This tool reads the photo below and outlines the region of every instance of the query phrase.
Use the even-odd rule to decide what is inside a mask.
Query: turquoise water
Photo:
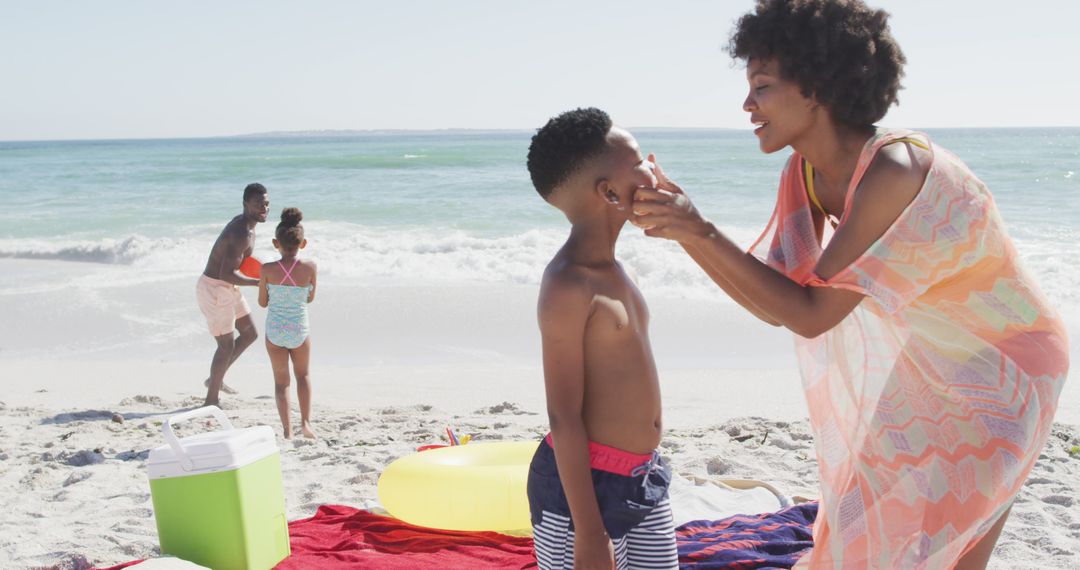
[[[533,282],[565,232],[565,219],[535,194],[524,166],[530,131],[453,131],[126,141],[0,142],[0,255],[8,257],[122,264],[197,273],[218,230],[240,207],[243,186],[257,180],[269,187],[273,221],[282,206],[299,206],[304,212],[312,249],[329,273],[389,281],[425,278],[519,282]],[[1057,303],[1080,306],[1080,128],[1055,129],[951,129],[927,131],[938,143],[962,157],[989,186],[1024,257]],[[689,192],[702,211],[740,242],[750,241],[765,224],[773,206],[778,177],[787,152],[763,156],[749,130],[640,130],[635,133],[644,152],[655,152],[667,172]],[[647,281],[672,290],[708,289],[708,282],[685,260],[664,255],[664,245],[650,243],[628,228],[619,255],[636,262]],[[270,224],[260,227],[262,251],[269,256]]]
[[[561,225],[562,217],[536,197],[524,166],[530,132],[487,132],[483,133],[439,133],[369,134],[335,137],[240,138],[174,140],[30,143],[0,143],[0,193],[15,206],[0,214],[3,238],[55,237],[58,225],[74,236],[104,238],[129,233],[156,237],[173,235],[178,227],[218,220],[239,207],[239,191],[247,181],[260,181],[270,189],[273,206],[298,205],[310,220],[344,221],[371,227],[425,227],[458,228],[485,235],[510,235],[528,227]],[[726,190],[738,199],[725,207],[753,203],[763,184],[766,196],[781,159],[756,153],[744,132],[644,132],[640,136],[642,147],[666,157],[665,166],[690,186],[720,176],[732,185]]]

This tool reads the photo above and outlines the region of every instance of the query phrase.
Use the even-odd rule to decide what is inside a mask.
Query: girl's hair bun
[[[281,214],[281,224],[285,226],[297,226],[302,220],[303,216],[301,211],[295,207],[284,208]]]
[[[276,228],[275,235],[279,242],[286,247],[295,247],[300,245],[304,239],[304,228],[300,223],[303,216],[300,210],[294,207],[289,207],[282,210],[281,217],[281,221]]]

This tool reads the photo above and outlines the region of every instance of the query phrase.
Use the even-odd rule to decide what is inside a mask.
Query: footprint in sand
[[[367,473],[381,469],[383,463],[379,461],[375,461],[368,458],[351,458],[351,460],[339,462],[342,463],[349,463],[360,473]]]
[[[732,470],[732,465],[722,457],[713,457],[706,465],[706,472],[710,475],[723,475],[728,473]]]
[[[312,446],[317,444],[316,440],[311,439],[299,438],[295,438],[295,437],[290,440],[292,443],[294,449],[302,448]]]
[[[684,447],[681,443],[672,439],[664,438],[660,443],[660,447],[664,449],[667,452],[674,454],[680,451]]]
[[[1075,501],[1073,497],[1067,495],[1057,494],[1042,497],[1042,501],[1049,504],[1059,505],[1067,508],[1072,507]]]
[[[368,483],[372,483],[377,479],[372,475],[374,474],[364,473],[345,479],[344,483],[351,485],[360,485]]]
[[[798,441],[812,441],[813,437],[809,432],[796,431],[792,431],[788,433],[792,439]]]
[[[124,461],[143,460],[147,460],[149,455],[149,449],[140,451],[132,450],[126,451],[116,454],[115,458]]]
[[[793,441],[791,438],[786,435],[779,433],[773,433],[769,438],[768,443],[773,446],[782,449],[791,451],[792,450],[799,450],[808,447],[806,444]]]
[[[316,482],[308,485],[301,498],[306,502],[311,502],[315,500],[318,495],[318,492],[322,490],[322,484]]]
[[[87,471],[74,471],[68,476],[62,484],[63,487],[67,487],[89,479],[92,475],[92,473]]]
[[[57,456],[57,460],[72,466],[79,467],[89,465],[98,464],[104,462],[105,458],[100,449],[94,449],[92,450],[81,450],[73,454],[63,451]]]
[[[136,517],[128,520],[134,520],[140,523],[153,516],[153,510],[145,507],[135,507],[123,511],[123,514],[130,517]]]
[[[168,407],[161,397],[154,395],[137,395],[133,397],[136,403],[148,404],[153,405],[159,407]]]

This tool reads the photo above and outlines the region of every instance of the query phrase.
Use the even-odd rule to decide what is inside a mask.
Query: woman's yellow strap
[[[805,185],[807,189],[808,195],[812,203],[823,213],[825,213],[823,207],[814,192],[813,185],[813,168],[811,164],[804,159],[803,161],[804,169]]]
[[[900,142],[906,142],[912,144],[921,148],[925,150],[930,150],[927,144],[919,140],[908,137],[900,138],[890,142],[887,144],[892,144]]]
[[[838,221],[833,217],[828,214],[814,192],[813,171],[812,165],[803,158],[805,182],[808,195],[811,201],[817,208],[834,227],[838,226]],[[903,137],[887,143],[892,144],[900,142],[904,142],[912,144],[926,150],[930,150],[927,144],[917,139],[909,137]]]
[[[809,162],[803,159],[805,178],[805,187],[806,185],[808,195],[811,201],[823,215],[835,228],[838,224],[838,222],[826,212],[816,195],[814,191],[813,174],[813,167]]]

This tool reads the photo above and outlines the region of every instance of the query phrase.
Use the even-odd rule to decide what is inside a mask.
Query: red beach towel
[[[293,521],[289,525],[292,555],[275,568],[281,570],[353,568],[407,570],[422,568],[455,569],[517,569],[536,568],[532,538],[505,535],[493,532],[464,532],[433,529],[411,525],[396,519],[345,506],[323,504],[312,518]]]
[[[531,538],[510,536],[494,532],[468,532],[441,530],[411,525],[400,520],[341,505],[322,505],[313,517],[289,522],[291,556],[276,566],[276,570],[345,569],[388,570],[412,570],[430,568],[442,570],[469,569],[533,569],[537,567]],[[103,570],[118,570],[137,564],[142,560],[117,565]]]

